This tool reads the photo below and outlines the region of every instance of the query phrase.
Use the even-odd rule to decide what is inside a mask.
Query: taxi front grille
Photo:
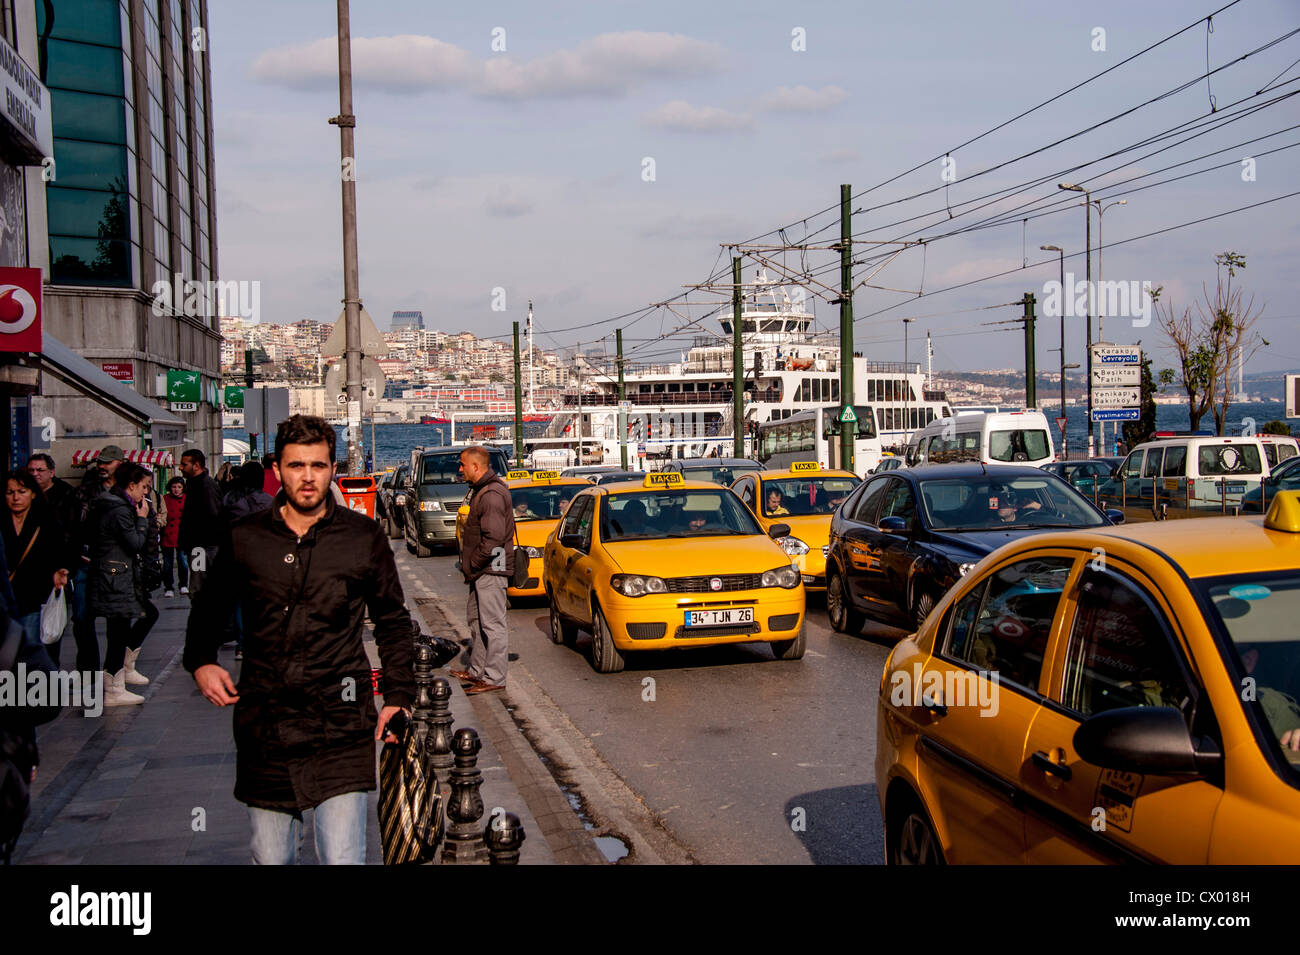
[[[677,639],[706,638],[760,633],[760,627],[756,621],[752,623],[689,628],[682,626],[677,627],[673,637]]]
[[[761,587],[762,574],[724,574],[722,575],[667,578],[665,582],[669,593],[707,593],[711,592],[749,590]],[[714,579],[720,580],[721,586],[715,591],[711,584]]]
[[[662,622],[651,622],[647,623],[631,623],[627,624],[628,637],[635,640],[656,639],[664,638],[666,630],[666,624]]]

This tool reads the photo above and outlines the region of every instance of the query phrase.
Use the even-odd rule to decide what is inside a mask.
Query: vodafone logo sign
[[[42,348],[42,335],[41,310],[42,297],[41,270],[28,268],[0,268],[0,352],[40,352]]]
[[[38,306],[32,295],[19,285],[2,285],[0,289],[0,333],[9,334],[16,334],[26,330],[36,321],[38,314]]]

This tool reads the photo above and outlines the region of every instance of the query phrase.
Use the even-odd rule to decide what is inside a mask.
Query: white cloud
[[[505,187],[485,200],[484,209],[489,216],[507,218],[513,218],[526,215],[533,211],[534,205],[530,200],[515,195],[509,187]]]
[[[773,111],[802,112],[814,112],[826,110],[844,101],[847,97],[846,91],[838,86],[826,86],[816,90],[809,87],[800,85],[795,87],[779,87],[761,98],[760,104],[763,109]]]
[[[479,96],[514,99],[623,95],[640,82],[657,77],[696,76],[719,69],[725,51],[715,44],[676,34],[631,31],[603,34],[583,41],[574,48],[551,52],[524,63],[498,54],[480,61],[464,49],[425,35],[352,38],[353,81],[357,87],[369,86],[394,93],[414,93],[443,89],[462,89]],[[260,54],[249,69],[255,79],[295,89],[312,90],[336,88],[338,80],[337,39],[331,37],[297,45],[276,48]]]
[[[645,121],[651,126],[678,131],[704,133],[722,133],[731,132],[753,126],[750,116],[735,113],[716,107],[694,106],[682,100],[674,100],[661,106],[645,117]]]

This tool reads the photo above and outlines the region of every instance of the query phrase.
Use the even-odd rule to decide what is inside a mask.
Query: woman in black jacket
[[[146,547],[149,528],[149,509],[147,499],[153,476],[137,464],[125,461],[115,470],[113,486],[93,501],[88,519],[91,531],[88,601],[92,617],[107,617],[107,647],[104,666],[104,706],[113,706],[142,703],[144,698],[126,690],[126,659],[129,653],[133,665],[144,635],[154,622],[147,614],[149,605],[142,588],[140,554]]]
[[[63,530],[45,500],[35,479],[24,470],[9,473],[6,484],[6,500],[8,519],[0,519],[0,532],[18,611],[16,619],[31,640],[40,641],[40,610],[54,589],[67,585],[70,562]],[[57,660],[57,649],[51,655]]]

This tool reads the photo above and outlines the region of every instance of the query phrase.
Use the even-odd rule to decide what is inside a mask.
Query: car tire
[[[804,657],[806,649],[806,633],[802,626],[797,637],[791,640],[779,641],[771,641],[769,645],[775,658],[779,660],[799,660]]]
[[[626,659],[614,644],[608,625],[601,610],[597,607],[593,615],[591,661],[593,668],[600,673],[613,673],[623,671]]]
[[[927,591],[922,591],[917,597],[913,607],[913,620],[916,627],[919,631],[926,618],[933,609],[937,602],[933,594]]]
[[[565,619],[560,612],[553,596],[548,592],[550,624],[550,635],[552,642],[558,645],[572,645],[576,638],[576,627]]]
[[[886,837],[886,862],[891,865],[944,865],[942,846],[924,810],[916,799],[909,794],[895,797],[904,801],[892,824],[888,827]]]
[[[403,532],[398,528],[391,514],[386,517],[386,529],[389,539],[397,539],[404,536]]]
[[[865,624],[865,616],[853,607],[844,584],[843,578],[838,569],[832,569],[829,573],[825,600],[830,624],[835,631],[855,635],[860,635]]]
[[[414,551],[416,558],[429,558],[432,554],[432,547],[421,544],[417,538],[415,542]]]

